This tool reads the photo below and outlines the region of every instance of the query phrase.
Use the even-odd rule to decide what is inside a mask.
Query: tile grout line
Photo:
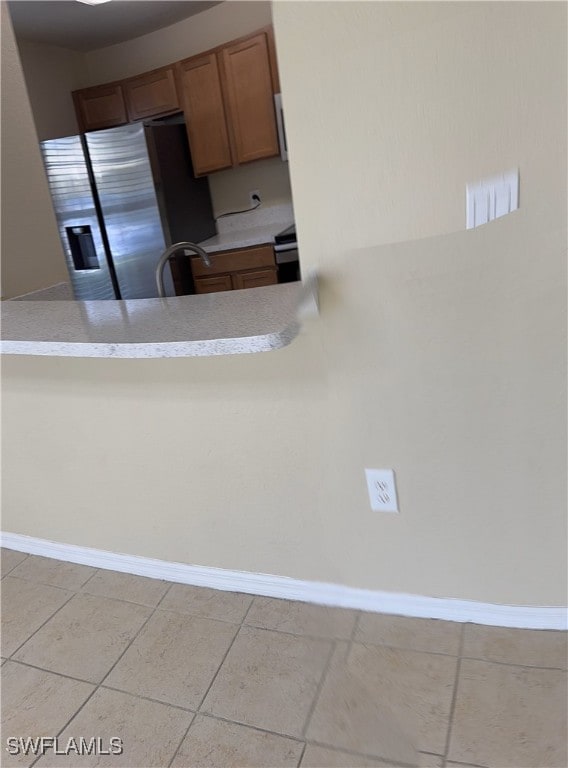
[[[171,583],[155,605],[150,605],[147,603],[143,603],[117,597],[113,597],[109,595],[102,595],[84,591],[82,588],[75,594],[104,600],[111,600],[116,602],[125,603],[129,605],[135,605],[155,611],[169,591],[173,583]],[[164,611],[169,609],[160,609]]]
[[[39,586],[43,586],[68,592],[73,592],[77,596],[83,595],[101,599],[106,599],[131,605],[136,605],[147,608],[153,609],[157,608],[163,597],[159,600],[157,605],[155,606],[119,597],[115,597],[107,594],[98,594],[89,592],[84,589],[90,580],[97,574],[95,573],[88,577],[88,578],[79,588],[59,586],[51,583],[17,575],[6,574],[16,579]],[[169,585],[164,595],[168,593],[171,587],[175,582],[163,582]],[[234,622],[229,622],[225,619],[216,619],[225,623],[236,623]],[[175,612],[180,612],[173,609],[160,609]],[[196,614],[183,614],[186,615],[198,615]]]
[[[247,617],[248,619],[248,614],[249,614],[255,601],[255,596],[252,596],[251,602],[250,603],[240,623],[240,626],[250,626],[245,624]]]
[[[313,699],[305,719],[301,734],[302,737],[305,741],[307,731],[309,727],[312,717],[318,702],[331,664],[332,659],[337,649],[338,641],[332,638],[331,643],[331,647],[328,652],[328,656],[320,677]]]
[[[168,764],[168,768],[170,768],[175,760],[183,743],[187,737],[190,729],[198,714],[204,714],[200,710],[222,667],[236,639],[244,625],[243,623],[251,608],[255,598],[253,597],[234,636],[226,651],[201,700],[195,711],[195,713],[171,759]]]
[[[85,684],[92,686],[104,688],[104,689],[126,694],[130,696],[165,706],[174,708],[188,713],[195,714],[194,710],[186,707],[139,694],[133,693],[124,689],[106,684],[100,683],[98,684],[90,680],[74,677],[64,673],[54,671],[25,662],[9,659],[4,659],[8,662],[40,671],[58,677]]]
[[[97,685],[93,681],[82,678],[75,677],[68,674],[47,669],[31,663],[15,659],[8,658],[6,661],[40,671],[52,675],[60,677],[74,681],[91,685]]]
[[[438,656],[456,659],[458,658],[458,653],[453,654],[449,653],[414,648],[407,646],[392,645],[392,644],[376,642],[365,640],[354,640],[351,642],[367,647],[378,647],[411,653],[424,654],[432,656]]]
[[[57,739],[61,734],[79,714],[102,686],[104,681],[116,666],[130,647],[151,618],[154,614],[156,609],[169,591],[170,587],[168,587],[154,608],[128,643],[123,651],[98,683],[90,683],[95,686],[94,689],[81,705],[65,723],[61,729],[56,733]],[[33,761],[29,768],[33,768],[42,756],[40,755],[37,759]]]
[[[340,748],[326,742],[315,740],[306,742],[306,746],[309,744],[327,749],[336,753],[343,755],[368,759],[385,763],[385,768],[387,768],[387,760],[388,762],[388,768],[417,768],[416,765],[408,763],[391,758],[367,753],[363,753],[350,750],[344,748]],[[436,757],[443,757],[435,753],[421,753],[417,750],[417,754],[429,754]]]
[[[164,706],[174,708],[192,715],[195,715],[195,710],[185,707],[181,705],[175,704],[140,694],[130,692],[130,691],[111,685],[101,683],[99,687],[103,689],[126,694],[131,697],[158,704]]]
[[[185,730],[180,741],[167,765],[167,768],[171,768],[171,767],[179,752],[188,734],[190,729],[196,718],[197,714],[198,713],[194,712],[190,720],[189,724]]]
[[[91,699],[99,688],[99,685],[92,683],[90,684],[95,686],[91,692],[79,707],[69,718],[65,723],[62,728],[59,729],[55,736],[56,740],[58,739],[61,734],[65,729],[82,710]],[[38,755],[38,757],[30,764],[29,768],[33,768],[37,763],[45,755]]]
[[[85,582],[83,583],[79,589],[82,591],[85,587],[94,577],[100,573],[101,569],[97,568],[95,568],[95,572],[89,576]]]
[[[444,750],[442,764],[444,767],[447,763],[452,731],[453,720],[457,698],[458,687],[461,669],[461,663],[462,659],[461,655],[464,647],[465,637],[465,624],[463,624],[461,632],[458,653],[453,691],[448,720],[448,725]]]
[[[232,720],[212,713],[196,711],[194,717],[183,738],[180,747],[187,735],[193,722],[198,715],[206,719],[211,719],[220,722],[238,726],[264,734],[273,736],[295,742],[303,746],[302,757],[306,744],[303,738],[294,736],[283,732],[274,731],[244,722],[236,720]],[[167,767],[169,768],[177,755],[177,751]],[[180,706],[176,708],[182,709]],[[183,710],[189,712],[191,710]],[[174,705],[166,705],[169,706],[176,706]]]
[[[14,661],[16,659],[13,659],[14,654],[18,653],[26,643],[34,637],[50,620],[56,616],[58,612],[62,610],[75,596],[75,593],[72,593],[70,597],[49,616],[38,628],[27,637],[25,641],[20,644],[12,653],[9,657],[4,657]]]
[[[258,630],[265,632],[275,632],[287,636],[297,638],[304,638],[312,640],[325,641],[342,641],[348,643],[350,642],[349,637],[341,637],[333,636],[330,634],[323,634],[317,635],[298,632],[292,632],[285,630],[248,623],[245,624],[243,620],[243,626]],[[219,619],[219,621],[225,621],[225,623],[236,623],[234,622],[229,622]]]
[[[43,586],[62,591],[72,592],[73,594],[77,594],[77,590],[75,588],[60,586],[30,578],[17,575],[11,572],[5,575],[2,579],[3,580],[8,577],[12,579],[16,579],[19,581],[33,584],[37,586]]]
[[[303,741],[303,747],[300,754],[298,762],[296,768],[300,768],[301,765],[304,757],[305,752],[307,748],[307,742]]]
[[[351,645],[355,640],[356,635],[359,628],[361,619],[362,611],[358,611],[356,615],[355,620],[350,636],[349,641]]]
[[[437,758],[440,760],[442,765],[443,765],[444,759],[443,755],[439,754],[440,753],[435,753],[422,750],[416,750],[418,755],[424,755],[428,757],[432,757]]]
[[[196,709],[196,713],[205,714],[201,710],[207,696],[219,674],[220,671],[236,640],[239,635],[243,625],[241,624],[238,628],[236,632],[215,673],[204,694],[201,699],[200,703]]]
[[[69,561],[57,560],[49,558],[50,561],[67,565],[74,565],[80,568],[91,568],[95,572],[88,576],[86,580],[78,587],[66,587],[50,583],[50,582],[27,576],[16,575],[15,578],[17,578],[46,586],[77,592],[81,591],[85,584],[89,581],[101,570],[93,566],[89,566],[77,563],[73,563]],[[31,557],[43,557],[40,555],[34,555],[28,554],[25,558],[6,574],[3,576],[13,575],[13,571],[25,562],[25,560]]]
[[[488,664],[494,664],[500,666],[512,667],[516,668],[527,669],[556,671],[567,672],[566,668],[535,665],[517,664],[510,662],[505,662],[469,656],[460,656],[461,660],[476,661]]]
[[[218,715],[206,712],[198,712],[199,715],[205,718],[209,718],[221,722],[240,726],[265,734],[267,734],[286,739],[299,743],[304,743],[303,737],[293,736],[288,733],[275,731],[245,722],[237,720],[232,720],[228,718]]]
[[[346,655],[347,659],[350,656],[357,633],[358,628],[359,629],[361,618],[363,611],[358,610],[356,613],[354,624],[352,628],[348,642],[347,654]]]
[[[11,574],[15,569],[29,557],[30,557],[29,553],[25,553],[25,554],[24,558],[5,573],[1,574],[0,580]],[[15,550],[7,550],[10,551],[17,551]]]

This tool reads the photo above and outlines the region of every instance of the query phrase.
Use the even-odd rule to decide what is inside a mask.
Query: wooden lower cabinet
[[[229,274],[209,277],[194,278],[195,292],[198,294],[217,292],[232,290],[233,288],[231,277]]]
[[[272,244],[215,253],[211,253],[212,267],[206,267],[198,257],[192,257],[191,262],[195,288],[195,293],[207,293],[219,291],[235,290],[266,286],[277,284],[277,271]]]
[[[232,275],[233,289],[243,289],[266,286],[277,284],[277,275],[276,268],[272,269],[265,269],[239,273]]]

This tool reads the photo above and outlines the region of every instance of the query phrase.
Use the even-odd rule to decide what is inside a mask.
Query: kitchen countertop
[[[152,299],[92,301],[31,300],[2,302],[2,354],[121,358],[183,357],[249,353],[274,350],[288,345],[300,331],[302,317],[317,314],[317,280],[313,274],[304,281],[265,287],[207,294]],[[47,288],[46,299],[51,297]]]
[[[290,222],[279,222],[256,227],[251,227],[235,231],[226,231],[199,243],[199,244],[206,252],[211,253],[264,244],[269,243],[274,243],[274,236],[290,225]]]
[[[59,283],[48,288],[27,293],[13,298],[12,301],[49,301],[53,300],[60,301],[74,300],[73,289],[69,283]]]

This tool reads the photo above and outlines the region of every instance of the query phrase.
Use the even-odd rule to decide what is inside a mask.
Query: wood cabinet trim
[[[191,257],[192,272],[195,278],[223,274],[231,274],[237,272],[262,268],[276,268],[273,246],[268,244],[254,247],[215,252],[210,254],[212,263],[211,267],[206,267],[199,257]]]
[[[212,56],[216,57],[223,97],[227,99],[227,80],[223,62],[223,50],[229,47],[239,46],[261,35],[265,35],[267,48],[272,92],[278,93],[280,88],[273,26],[269,25],[186,58],[130,77],[75,90],[71,92],[79,129],[83,134],[87,131],[113,127],[149,117],[171,114],[187,107],[181,74],[187,63]],[[156,82],[164,75],[169,80],[172,92],[172,102],[161,109],[138,113],[132,101],[131,87],[145,81]],[[119,115],[99,122],[94,125],[89,121],[85,103],[91,97],[99,95],[104,96],[106,90],[108,95],[116,94],[122,100],[122,109]],[[224,165],[210,169],[204,169],[197,173],[203,174],[237,165],[236,137],[225,109],[225,127],[231,160]]]
[[[123,85],[141,80],[159,80],[163,74],[167,74],[168,71],[172,71],[176,63],[172,63],[165,66],[146,71],[122,80],[118,82]]]
[[[270,59],[266,32],[261,33],[224,45],[218,57],[221,63],[221,80],[228,111],[233,157],[235,164],[242,164],[260,159],[278,156],[280,152],[274,107]],[[248,51],[252,52],[254,67],[244,67],[240,55]],[[252,79],[252,88],[257,98],[251,102],[250,90],[246,88],[247,78],[253,71],[255,75]]]
[[[225,291],[234,289],[230,274],[196,278],[194,282],[195,286],[195,290],[197,294]]]
[[[254,37],[264,34],[267,36],[267,40],[271,69],[275,67],[277,76],[277,63],[275,48],[275,39],[272,25],[268,25],[257,29],[237,38],[225,42],[214,47],[198,53],[177,62],[175,64],[182,64],[195,58],[202,56],[216,55],[221,53],[227,46],[239,45]],[[279,93],[279,78],[276,76],[272,78],[274,93]]]
[[[81,132],[86,132],[121,125],[128,123],[128,117],[121,82],[110,83],[78,90],[72,92],[72,96],[79,126]],[[99,98],[103,98],[106,96],[117,96],[119,102],[118,107],[119,115],[103,121],[93,122],[88,119],[87,108],[87,104],[90,99]]]
[[[223,100],[225,107],[225,117],[228,139],[233,166],[238,165],[238,153],[236,140],[233,123],[228,113],[229,105],[227,78],[225,66],[225,61],[221,50],[215,54],[219,69],[220,86],[223,96]]]
[[[192,160],[196,176],[203,175],[214,171],[232,167],[233,163],[227,118],[220,77],[218,58],[213,54],[199,55],[184,60],[176,64],[176,73],[178,88],[186,122],[186,126],[190,145],[192,152]],[[212,99],[217,101],[216,128],[219,132],[216,147],[217,156],[215,160],[207,154],[211,147],[203,147],[200,153],[198,145],[204,136],[196,123],[198,118],[194,111],[190,101],[189,86],[186,90],[184,76],[192,70],[196,70],[202,67],[212,68],[212,74],[213,86],[218,85],[218,93],[211,90],[209,94]]]
[[[174,64],[149,71],[122,81],[122,85],[127,112],[131,122],[150,117],[174,113],[180,110],[180,103],[174,70]],[[142,111],[138,110],[134,102],[134,90],[137,86],[141,87],[164,81],[167,92],[166,99],[162,105],[152,107]]]
[[[156,116],[172,114],[183,109],[186,116],[186,123],[196,177],[261,159],[278,156],[279,150],[273,103],[268,110],[266,95],[267,91],[266,72],[267,67],[272,94],[280,91],[273,26],[269,25],[179,61],[120,80],[89,87],[72,92],[80,132],[109,128]],[[211,77],[212,87],[218,81],[219,103],[215,106],[216,92],[212,96],[216,136],[212,139],[191,117],[192,109],[183,74],[205,62],[216,70]],[[242,104],[247,104],[247,66],[244,64],[244,76],[235,79],[232,72],[227,71],[228,56],[255,44],[263,47],[267,60],[259,53],[258,61],[262,64],[262,85],[256,89],[257,82],[252,80],[256,92],[263,95],[252,102],[258,115],[245,112]],[[133,88],[154,83],[164,80],[165,95],[163,104],[145,109],[135,106]],[[89,99],[106,94],[110,97],[116,95],[122,104],[110,104],[108,109],[109,119],[93,121],[87,111]],[[204,107],[204,115],[211,104]],[[255,72],[254,66],[249,66],[249,70]]]
[[[231,275],[232,284],[234,290],[240,290],[249,289],[252,287],[259,287],[277,284],[277,268],[270,268],[256,269],[238,272]]]

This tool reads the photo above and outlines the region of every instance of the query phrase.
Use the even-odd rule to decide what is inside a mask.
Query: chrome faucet
[[[211,267],[212,263],[210,258],[206,251],[195,243],[187,242],[182,241],[174,244],[167,248],[161,256],[156,267],[156,281],[159,298],[165,297],[163,278],[163,273],[164,267],[169,258],[178,250],[190,250],[199,255],[203,263],[207,267]]]

